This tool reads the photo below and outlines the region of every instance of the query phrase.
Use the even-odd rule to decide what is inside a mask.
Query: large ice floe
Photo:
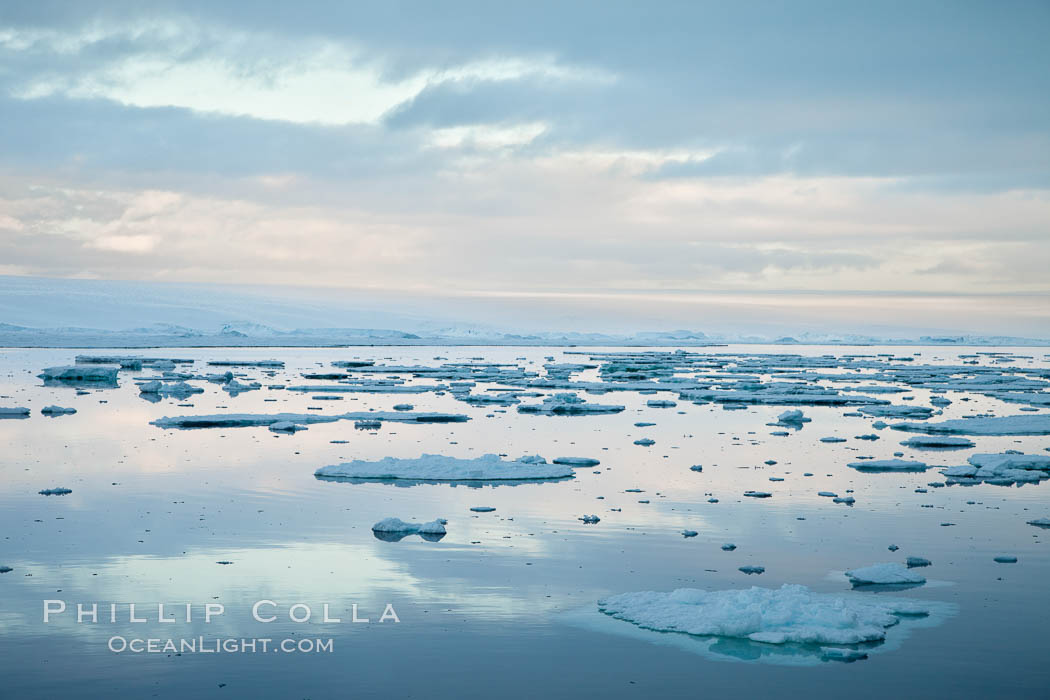
[[[901,445],[918,449],[958,449],[974,447],[975,443],[971,440],[965,437],[916,435],[900,442]]]
[[[667,592],[633,592],[610,596],[598,602],[599,609],[606,614],[650,630],[705,636],[740,638],[771,644],[848,645],[885,640],[888,629],[898,624],[902,616],[927,615],[931,609],[922,601],[856,594],[831,594],[814,592],[802,585],[784,584],[778,589],[755,587],[735,590],[713,591],[685,588]]]
[[[1013,451],[995,454],[973,454],[968,459],[968,464],[945,468],[941,472],[946,478],[946,483],[965,484],[987,483],[997,485],[1012,485],[1018,483],[1036,483],[1050,477],[1050,455],[1031,455]]]
[[[889,427],[895,430],[933,434],[947,434],[985,436],[1030,435],[1050,435],[1050,414],[1035,414],[955,419],[933,423],[903,423],[893,424]]]
[[[866,460],[851,462],[846,465],[859,471],[880,472],[900,471],[909,472],[920,472],[924,471],[928,468],[927,464],[919,461],[895,459],[873,460]]]
[[[521,404],[517,406],[518,412],[532,414],[555,415],[580,415],[618,413],[626,409],[623,405],[609,405],[588,403],[583,398],[571,393],[559,393],[544,398],[541,404]]]
[[[58,366],[46,368],[37,376],[48,382],[75,382],[108,385],[116,385],[118,372],[121,368],[117,366],[87,364],[83,365]]]
[[[221,428],[267,426],[280,422],[285,422],[303,425],[307,424],[333,422],[340,420],[413,423],[439,423],[462,422],[469,420],[468,415],[399,411],[377,412],[360,412],[328,415],[283,413],[271,414],[239,414],[235,413],[191,416],[165,417],[152,421],[151,424],[163,428]]]
[[[489,481],[555,479],[573,477],[572,465],[547,463],[544,458],[537,456],[526,456],[513,460],[505,460],[494,454],[488,454],[472,459],[464,459],[441,455],[424,454],[418,458],[408,459],[389,457],[376,461],[355,460],[350,462],[322,467],[315,471],[315,476],[321,478],[392,480],[400,479],[426,481]]]

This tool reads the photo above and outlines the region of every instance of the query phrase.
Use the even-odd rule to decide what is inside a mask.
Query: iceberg
[[[712,591],[684,588],[669,592],[636,592],[614,595],[598,601],[598,608],[603,613],[646,629],[695,635],[741,638],[772,644],[853,644],[884,641],[888,630],[899,622],[901,616],[928,615],[931,609],[924,602],[856,594],[839,595],[814,592],[802,585],[784,584],[778,589],[755,587],[737,590]]]
[[[322,467],[315,471],[315,476],[325,478],[382,479],[399,479],[445,481],[480,481],[558,479],[572,477],[574,473],[572,467],[567,465],[549,464],[540,456],[522,457],[516,460],[505,460],[494,454],[487,454],[474,459],[464,459],[441,455],[423,454],[420,458],[408,459],[389,457],[376,461],[355,460],[350,462]]]

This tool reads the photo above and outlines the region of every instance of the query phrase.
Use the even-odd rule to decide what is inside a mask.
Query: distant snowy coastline
[[[306,347],[439,345],[444,346],[580,346],[603,347],[707,347],[734,344],[861,346],[865,345],[987,347],[1050,347],[1050,339],[1003,336],[921,336],[914,338],[896,338],[849,334],[825,334],[803,333],[791,336],[770,337],[755,335],[711,335],[694,331],[645,332],[631,334],[573,333],[557,332],[535,333],[503,333],[480,329],[452,329],[448,332],[416,333],[385,329],[343,328],[314,328],[282,330],[253,323],[229,323],[216,330],[204,330],[163,324],[120,330],[88,328],[37,328],[0,323],[0,347],[23,348],[137,348],[162,347]]]

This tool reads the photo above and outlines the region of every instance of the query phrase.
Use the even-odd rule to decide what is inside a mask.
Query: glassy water
[[[804,696],[1044,697],[1050,688],[1047,532],[1025,522],[1050,515],[1047,484],[931,488],[939,473],[862,473],[845,466],[862,455],[888,459],[895,452],[939,466],[962,464],[971,452],[1021,451],[1045,455],[1050,437],[976,437],[973,450],[921,451],[899,445],[909,434],[872,428],[873,418],[844,416],[850,408],[801,406],[811,421],[781,437],[771,424],[785,406],[751,406],[738,410],[680,400],[671,409],[646,406],[655,396],[627,390],[585,397],[588,401],[626,405],[622,414],[538,417],[499,407],[472,407],[448,394],[342,394],[333,401],[265,386],[309,383],[300,376],[355,357],[393,365],[480,361],[517,365],[542,374],[544,362],[587,362],[564,348],[381,347],[340,349],[168,349],[127,354],[194,359],[178,369],[205,373],[207,359],[281,359],[282,370],[235,369],[265,387],[230,397],[218,384],[192,382],[206,393],[154,402],[142,399],[133,379],[153,372],[121,372],[118,388],[47,387],[36,376],[43,367],[72,363],[77,350],[1,350],[0,406],[30,406],[31,418],[0,420],[0,562],[13,570],[0,576],[0,686],[5,697],[581,697],[693,697],[699,694]],[[600,614],[595,601],[619,592],[693,587],[711,590],[799,583],[821,592],[848,592],[844,569],[910,556],[928,557],[927,585],[891,594],[938,603],[938,615],[904,623],[864,661],[848,664],[821,661],[813,649],[651,632]],[[492,452],[506,455],[581,456],[602,460],[565,481],[507,484],[333,482],[314,478],[315,468],[344,461],[437,453],[469,458]],[[383,423],[379,429],[356,430],[352,421],[317,424],[290,436],[260,427],[165,431],[149,423],[164,416],[224,413],[389,411],[406,402],[423,411],[466,414],[466,423],[428,424]],[[111,651],[113,639],[253,638],[332,641],[332,650],[192,653]],[[892,353],[920,364],[958,364],[973,349],[791,347],[799,355]],[[392,543],[373,536],[371,524],[390,516],[417,521],[447,518],[448,535],[433,543],[413,535]],[[984,413],[1015,415],[1020,407],[975,393],[954,392],[938,420]],[[1014,366],[1050,369],[1041,349],[996,349],[1015,353]],[[99,622],[76,622],[77,602],[99,605]],[[712,353],[784,353],[784,347],[731,346]],[[817,491],[853,492],[855,506],[834,504]],[[68,610],[43,623],[45,600],[64,600]],[[50,404],[77,408],[76,415],[47,418],[39,410]],[[909,388],[914,405],[929,405],[930,391]],[[253,621],[252,605],[270,600],[262,609],[274,622]],[[204,605],[221,603],[225,611],[204,623]],[[737,569],[748,564],[766,567],[762,575],[747,576]],[[73,489],[67,496],[38,495],[50,486]],[[768,500],[742,497],[746,489],[773,492]],[[378,621],[389,603],[400,621]],[[1016,565],[993,562],[1001,553],[1019,557]],[[131,602],[145,622],[128,621]],[[572,377],[598,382],[595,369]],[[323,605],[342,622],[323,622]],[[587,525],[578,519],[593,512],[601,522]],[[824,436],[843,436],[846,443],[820,443]],[[435,383],[400,373],[409,384]],[[509,387],[479,384],[474,393]],[[173,622],[158,621],[158,602]],[[854,439],[875,431],[877,442]]]

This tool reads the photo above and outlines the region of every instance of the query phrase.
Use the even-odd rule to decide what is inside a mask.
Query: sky
[[[594,318],[596,299],[604,318],[649,307],[647,327],[674,303],[673,327],[713,324],[719,304],[688,306],[694,298],[765,298],[777,319],[794,312],[817,319],[832,304],[843,318],[887,320],[925,309],[914,322],[953,329],[1050,333],[1050,3],[1044,2],[502,2],[58,2],[0,3],[0,276],[234,284],[322,288],[341,298],[370,294],[413,294],[420,299],[536,300],[531,312],[539,319],[559,300],[580,319]]]

